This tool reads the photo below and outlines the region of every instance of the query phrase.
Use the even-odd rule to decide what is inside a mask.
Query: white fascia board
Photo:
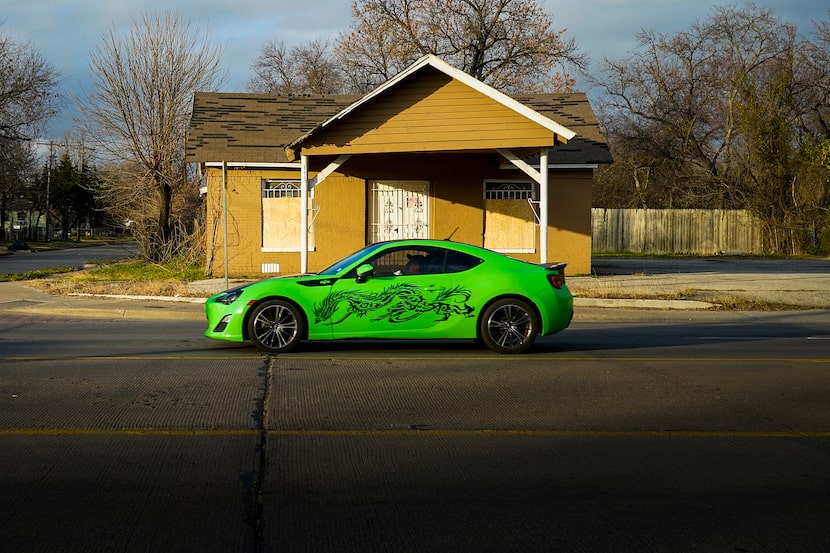
[[[595,169],[600,165],[595,163],[591,164],[559,164],[549,163],[548,168],[551,169]],[[503,170],[506,169],[519,169],[511,163],[502,163],[499,168]],[[529,165],[535,169],[539,169],[540,163],[534,163]]]
[[[300,163],[299,162],[276,162],[272,163],[266,162],[225,162],[226,167],[243,168],[276,169],[287,169],[300,170]],[[223,162],[206,162],[205,167],[223,167]]]

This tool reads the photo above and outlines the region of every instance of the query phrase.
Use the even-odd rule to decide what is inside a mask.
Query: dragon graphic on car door
[[[334,338],[343,338],[367,335],[367,330],[376,337],[406,337],[415,330],[420,334],[439,324],[454,324],[453,318],[473,318],[475,309],[469,304],[471,291],[459,285],[453,285],[448,275],[430,274],[425,275],[398,275],[358,278],[342,278],[333,284],[328,295],[314,306],[314,324],[329,324]]]

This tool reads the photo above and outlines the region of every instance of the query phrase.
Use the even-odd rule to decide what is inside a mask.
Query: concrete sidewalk
[[[771,259],[763,258],[718,256],[705,258],[595,258],[593,264],[594,275],[589,277],[568,277],[568,284],[575,296],[586,296],[579,303],[585,306],[618,307],[628,305],[668,309],[710,308],[719,302],[732,300],[798,308],[830,309],[830,259]],[[655,299],[681,297],[682,300]],[[638,298],[620,300],[613,298]],[[609,299],[587,299],[599,297]]]
[[[801,309],[830,309],[830,260],[776,260],[743,258],[681,259],[627,258],[595,258],[593,276],[568,277],[568,285],[575,294],[575,309],[621,309],[702,310],[715,308],[719,299],[734,298]],[[55,296],[27,286],[25,282],[0,282],[0,313],[15,313],[48,316],[80,316],[105,318],[205,320],[203,301],[210,295],[225,289],[225,279],[212,279],[191,284],[200,297],[94,296]],[[237,286],[245,281],[229,281],[230,286]]]
[[[184,320],[205,320],[204,305],[205,298],[178,298],[134,296],[102,296],[52,295],[26,285],[25,280],[15,282],[0,282],[0,314],[24,314],[46,316],[66,316],[89,317],[112,319],[161,319]]]

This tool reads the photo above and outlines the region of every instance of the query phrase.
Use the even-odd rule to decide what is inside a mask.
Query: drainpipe
[[[300,239],[300,273],[308,273],[308,203],[309,197],[308,162],[308,157],[302,154],[301,159],[301,215],[300,224],[301,228]]]
[[[549,183],[548,158],[549,150],[544,147],[540,152],[540,216],[540,263],[547,263],[548,245],[549,204]]]

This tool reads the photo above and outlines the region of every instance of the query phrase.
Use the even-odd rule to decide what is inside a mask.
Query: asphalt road
[[[198,321],[77,320],[10,314],[0,321],[0,535],[7,551],[198,551],[203,552],[350,551],[674,551],[821,552],[830,550],[830,311],[795,312],[631,312],[612,321],[578,320],[562,334],[541,339],[528,355],[502,357],[468,343],[316,343],[290,355],[267,358],[248,347],[207,341]]]
[[[90,263],[130,257],[136,254],[139,246],[133,242],[117,242],[112,244],[96,246],[89,246],[56,250],[30,251],[21,251],[10,254],[5,252],[0,257],[0,274],[22,274],[37,270],[52,268],[63,268],[82,269],[84,265]]]
[[[800,258],[791,259],[744,256],[678,257],[643,257],[639,256],[625,257],[593,257],[592,264],[593,272],[600,276],[643,274],[651,275],[689,273],[730,274],[768,274],[773,276],[777,273],[824,275],[830,274],[830,259]]]

